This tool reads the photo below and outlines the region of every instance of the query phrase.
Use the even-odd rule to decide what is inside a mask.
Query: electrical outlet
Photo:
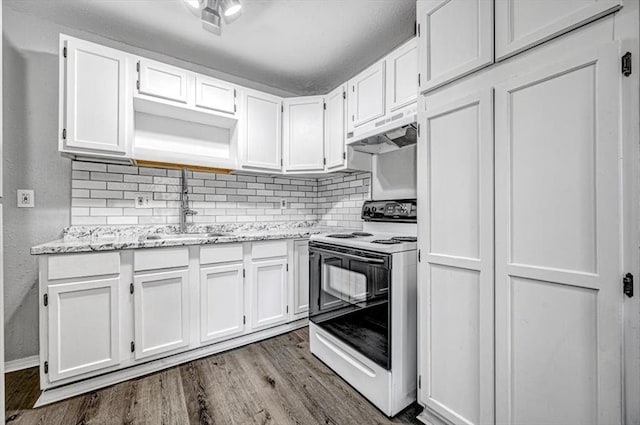
[[[29,190],[17,189],[17,207],[22,208],[34,208],[35,204],[35,197],[34,190]]]
[[[134,200],[135,202],[135,207],[136,209],[145,208],[150,208],[150,193],[137,193]]]
[[[280,209],[283,210],[287,208],[287,200],[285,198],[281,198],[280,201]]]

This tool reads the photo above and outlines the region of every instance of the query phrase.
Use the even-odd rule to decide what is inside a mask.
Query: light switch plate
[[[22,208],[34,208],[35,204],[35,197],[34,190],[30,190],[18,189],[17,192],[17,207]]]
[[[281,210],[285,210],[287,207],[287,199],[283,198],[281,198],[280,201],[280,208]]]
[[[137,193],[134,200],[135,202],[135,208],[139,209],[142,208],[150,208],[150,198],[151,194],[149,193]]]

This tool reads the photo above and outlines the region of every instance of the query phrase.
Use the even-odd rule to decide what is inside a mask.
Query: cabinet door
[[[201,269],[200,276],[201,342],[208,342],[243,333],[244,329],[244,289],[243,264],[214,266]]]
[[[419,238],[423,261],[419,263],[420,280],[425,285],[419,287],[419,367],[423,382],[418,399],[430,409],[453,423],[466,424],[488,424],[494,422],[493,298],[494,294],[493,249],[493,109],[492,92],[488,89],[444,106],[431,106],[421,116],[422,137],[418,147],[418,201],[422,207],[419,211],[421,225]]]
[[[49,375],[51,382],[102,369],[119,363],[119,346],[120,340],[118,294],[120,282],[118,278],[72,283],[50,286],[48,290]]]
[[[258,329],[281,324],[287,322],[287,275],[286,270],[287,262],[286,258],[272,260],[258,261],[252,263],[251,277],[252,285],[252,329]]]
[[[281,135],[282,113],[282,99],[268,94],[242,89],[242,99],[243,117],[241,130],[242,166],[249,169],[260,169],[280,171],[282,167],[282,139]]]
[[[125,109],[126,55],[118,51],[76,39],[68,39],[63,42],[67,55],[66,59],[61,55],[61,91],[64,95],[62,109],[64,113],[62,118],[61,141],[61,148],[75,150],[122,155],[126,153],[125,134]]]
[[[418,39],[418,50],[420,81],[419,90],[423,92],[437,87],[493,63],[493,0],[417,0]]]
[[[285,171],[324,171],[324,98],[320,96],[311,96],[308,97],[284,99],[283,138]]]
[[[294,241],[294,248],[293,280],[292,285],[292,317],[296,319],[308,316],[309,304],[309,250],[308,241]]]
[[[195,79],[196,87],[196,98],[195,105],[199,107],[230,114],[235,114],[236,110],[236,98],[237,92],[236,88],[232,85],[223,81],[201,75],[196,75]]]
[[[498,423],[546,424],[551,423],[622,424],[621,309],[620,174],[620,65],[617,46],[611,45],[567,56],[560,62],[555,55],[542,56],[537,62],[554,65],[509,79],[495,88],[496,142],[496,237],[496,419]]]
[[[385,115],[385,61],[380,61],[349,81],[349,132],[360,126]]]
[[[135,276],[134,303],[135,347],[135,358],[139,359],[163,353],[185,347],[189,344],[188,301],[188,271],[167,271]]]
[[[387,114],[392,114],[399,109],[416,101],[418,92],[417,81],[418,66],[417,59],[417,40],[414,38],[390,54],[386,59],[387,81],[386,85],[387,97]]]
[[[346,160],[346,145],[345,140],[346,132],[345,121],[346,111],[345,107],[346,101],[346,85],[342,85],[326,96],[325,135],[325,143],[326,167],[327,171],[337,170],[345,166]]]
[[[157,62],[144,59],[138,61],[139,84],[138,91],[142,94],[184,103],[188,103],[188,71]]]
[[[571,0],[567,1],[547,0],[526,1],[506,0],[495,0],[495,38],[496,60],[503,59],[528,48],[545,41],[616,10],[621,7],[621,0]]]

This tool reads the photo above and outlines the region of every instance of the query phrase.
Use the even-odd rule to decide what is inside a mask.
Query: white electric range
[[[362,208],[363,230],[359,232],[343,232],[315,235],[310,238],[310,348],[312,352],[387,415],[392,417],[416,399],[416,299],[417,251],[416,200],[398,200],[394,201],[366,201]]]

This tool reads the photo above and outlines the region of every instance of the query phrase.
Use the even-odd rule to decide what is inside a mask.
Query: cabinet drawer
[[[252,244],[252,260],[257,260],[257,259],[278,257],[287,256],[287,240],[276,240],[278,241],[259,242]]]
[[[200,265],[215,263],[219,263],[237,261],[243,261],[243,250],[241,244],[222,244],[218,246],[203,246],[200,250]]]
[[[135,251],[134,254],[134,269],[137,273],[139,271],[183,267],[187,267],[189,262],[189,253],[187,247],[179,247],[175,248],[154,249]]]
[[[120,274],[120,254],[117,252],[105,252],[103,253],[94,253],[70,254],[50,256],[48,260],[48,280],[52,280],[107,275]]]

